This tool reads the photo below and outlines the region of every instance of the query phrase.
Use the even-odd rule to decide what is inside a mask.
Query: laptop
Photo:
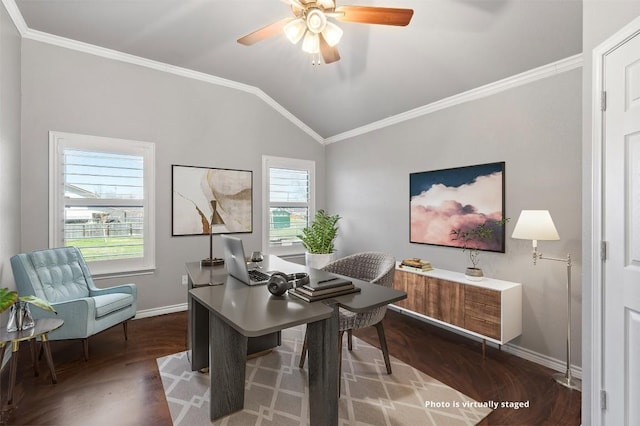
[[[249,269],[246,263],[242,240],[237,238],[226,235],[221,235],[225,254],[225,262],[228,273],[235,278],[246,284],[251,286],[256,285],[261,285],[265,284],[269,281],[270,275],[257,269]]]

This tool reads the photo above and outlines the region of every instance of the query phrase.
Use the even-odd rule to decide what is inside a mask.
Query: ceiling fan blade
[[[411,9],[361,6],[360,6],[339,6],[334,11],[343,14],[334,17],[340,21],[349,22],[375,24],[401,26],[407,26],[411,20],[414,11]]]
[[[325,64],[329,64],[340,60],[340,56],[338,52],[337,47],[332,47],[328,44],[323,35],[320,35],[320,51],[322,55]]]
[[[254,44],[265,39],[283,32],[283,27],[290,21],[295,18],[289,17],[265,26],[257,30],[238,39],[237,42],[241,44],[249,46]]]

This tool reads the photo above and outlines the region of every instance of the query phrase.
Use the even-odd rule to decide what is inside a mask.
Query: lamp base
[[[224,265],[224,260],[221,258],[216,258],[210,259],[212,258],[209,258],[201,260],[201,266],[215,266]]]
[[[563,373],[554,373],[552,376],[556,382],[568,388],[576,390],[581,391],[581,380],[573,377],[570,375]]]

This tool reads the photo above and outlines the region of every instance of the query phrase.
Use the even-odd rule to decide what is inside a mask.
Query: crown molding
[[[325,139],[325,144],[333,143],[371,132],[457,105],[486,97],[542,79],[572,70],[583,66],[583,54],[578,54],[573,56],[488,84],[408,111],[335,135]]]
[[[255,95],[308,135],[318,142],[325,145],[348,139],[419,117],[460,104],[490,96],[520,86],[578,68],[583,67],[583,55],[579,54],[458,94],[351,130],[326,138],[325,139],[259,88],[208,74],[148,59],[118,51],[58,36],[28,28],[14,0],[1,0],[18,30],[23,38],[41,42],[122,62],[136,65],[216,85],[223,86]]]
[[[49,44],[105,58],[136,65],[176,75],[253,94],[262,100],[318,142],[323,143],[324,139],[303,122],[287,110],[264,92],[256,87],[204,73],[152,60],[110,49],[70,39],[31,29],[27,29],[23,35],[24,38]]]
[[[3,4],[14,24],[23,38],[28,28],[28,27],[25,21],[14,0],[2,0]]]

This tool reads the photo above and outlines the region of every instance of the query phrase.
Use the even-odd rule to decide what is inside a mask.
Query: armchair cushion
[[[96,296],[93,297],[95,304],[95,309],[96,319],[132,305],[134,301],[130,294],[118,293],[108,294]]]

